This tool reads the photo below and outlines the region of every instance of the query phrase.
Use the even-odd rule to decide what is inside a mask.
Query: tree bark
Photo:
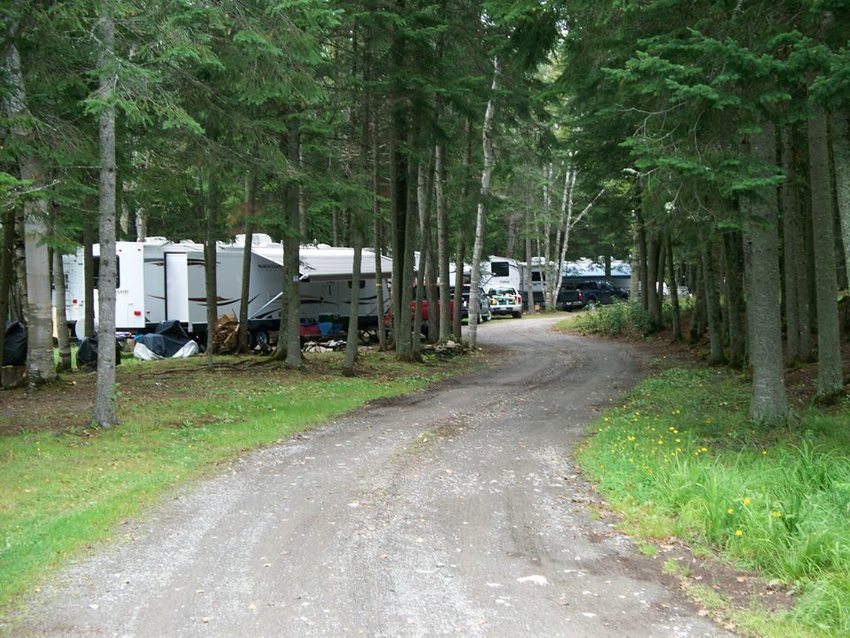
[[[823,109],[815,106],[808,123],[809,137],[809,162],[813,228],[817,229],[814,235],[814,254],[815,258],[818,340],[818,363],[817,394],[818,400],[830,402],[843,393],[843,382],[837,294],[834,223],[828,147],[827,114]]]
[[[704,236],[700,242],[700,256],[702,267],[701,271],[703,276],[703,289],[705,293],[706,313],[710,348],[709,365],[718,365],[726,363],[726,359],[723,348],[719,301],[715,271],[713,262],[712,243],[710,239]]]
[[[217,237],[218,212],[221,197],[218,181],[217,167],[212,167],[209,173],[208,196],[206,207],[206,226],[204,252],[204,263],[206,306],[206,354],[207,364],[211,369],[214,365],[215,343],[215,332],[218,320],[217,291]],[[203,192],[199,195],[203,200]]]
[[[104,102],[99,120],[100,167],[99,202],[99,238],[100,256],[99,260],[98,349],[96,389],[93,421],[95,425],[105,428],[111,427],[118,422],[115,403],[116,365],[115,330],[115,312],[117,273],[116,238],[116,180],[115,129],[116,109],[111,100],[116,88],[117,76],[114,67],[114,21],[112,0],[100,0],[101,15],[100,20],[101,48],[98,67],[101,74],[99,92]]]
[[[52,345],[52,310],[48,247],[43,241],[47,233],[47,205],[43,197],[25,201],[23,209],[24,214],[23,231],[25,250],[26,306],[27,340],[27,377],[29,385],[36,386],[55,379]],[[32,132],[27,122],[30,116],[18,49],[10,37],[6,50],[4,63],[7,93],[3,99],[4,111],[8,121],[9,134],[25,149],[32,143]],[[30,182],[37,187],[43,187],[44,175],[40,161],[31,150],[24,150],[17,156],[21,178]]]
[[[357,360],[359,336],[359,312],[362,250],[362,235],[359,224],[352,218],[351,235],[353,250],[353,257],[351,286],[349,322],[347,332],[347,339],[343,370],[344,376],[354,376],[354,364]]]
[[[726,308],[727,331],[729,342],[729,365],[737,370],[743,368],[746,357],[746,342],[743,330],[743,317],[746,311],[743,307],[743,292],[740,277],[742,266],[740,258],[740,237],[738,232],[728,232],[723,235],[721,244],[725,274]]]
[[[493,59],[493,78],[491,86],[491,94],[486,107],[482,133],[482,141],[484,157],[484,167],[482,175],[476,219],[475,240],[473,250],[473,264],[470,287],[468,318],[470,344],[474,349],[477,345],[477,333],[478,315],[480,311],[478,291],[480,280],[480,265],[483,249],[486,209],[487,203],[490,193],[490,183],[494,164],[493,133],[493,124],[495,113],[495,93],[498,87],[498,79],[500,71],[498,58]]]
[[[678,294],[678,284],[676,276],[674,257],[672,248],[671,233],[668,228],[664,234],[664,240],[666,248],[666,264],[668,273],[672,311],[672,337],[674,342],[679,342],[683,339],[681,323],[681,313]],[[610,274],[610,258],[606,258],[606,271]]]
[[[84,220],[83,235],[83,256],[84,262],[83,266],[84,274],[83,325],[82,336],[90,338],[95,336],[95,312],[94,291],[95,287],[94,258],[93,247],[96,242],[96,233],[89,219]]]
[[[249,313],[252,253],[254,221],[256,213],[256,197],[257,179],[256,168],[252,167],[246,181],[246,200],[243,255],[242,259],[240,304],[237,343],[237,352],[244,353],[250,351],[249,334]]]
[[[9,309],[9,304],[12,276],[12,261],[16,230],[15,223],[15,213],[13,209],[9,209],[3,213],[3,251],[0,255],[0,368],[3,364],[2,356],[5,337],[5,325],[10,316]]]
[[[438,141],[435,148],[435,188],[437,219],[437,228],[439,292],[439,340],[444,341],[448,340],[451,333],[451,306],[449,302],[450,294],[449,267],[450,260],[449,249],[449,234],[448,203],[446,195],[445,151],[443,143]]]
[[[784,376],[780,304],[781,290],[779,263],[778,216],[775,207],[775,188],[769,187],[760,194],[751,198],[745,238],[745,266],[748,309],[747,313],[750,359],[753,373],[752,394],[749,415],[753,421],[773,425],[786,421],[789,411]],[[751,136],[751,151],[755,159],[769,166],[776,165],[774,126],[764,122],[762,132]]]
[[[290,175],[288,177],[285,192],[285,230],[283,242],[283,278],[284,300],[281,329],[278,341],[278,350],[283,340],[285,352],[284,364],[287,368],[300,369],[303,365],[300,338],[300,227],[299,193],[300,171],[300,132],[298,123],[291,119],[287,123],[286,141]]]
[[[833,153],[833,161],[836,190],[836,197],[838,206],[844,256],[844,263],[848,285],[850,289],[850,140],[848,140],[848,117],[843,114],[835,114],[831,115],[832,134],[831,138]]]
[[[59,360],[57,367],[57,372],[70,372],[72,368],[72,362],[70,340],[66,317],[66,294],[64,270],[61,250],[57,246],[53,250],[53,279],[55,298],[56,326]],[[54,233],[59,224],[58,215],[58,206],[54,204],[53,209],[53,221]],[[0,325],[3,325],[3,313],[0,313]],[[0,352],[2,352],[2,343],[0,343]]]
[[[802,241],[799,223],[800,209],[799,194],[790,132],[786,126],[781,131],[781,154],[785,178],[780,191],[782,205],[784,298],[787,350],[787,358],[790,363],[801,359],[800,303],[798,299],[798,268],[802,267],[797,262],[796,254],[797,252],[796,243]]]

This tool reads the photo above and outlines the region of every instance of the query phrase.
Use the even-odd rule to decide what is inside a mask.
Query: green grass
[[[377,398],[395,396],[418,389],[458,368],[457,361],[426,366],[401,364],[388,356],[372,354],[359,364],[367,373],[350,379],[340,376],[341,354],[310,355],[310,373],[255,369],[245,376],[234,370],[205,371],[201,359],[181,362],[159,362],[122,371],[121,426],[105,431],[78,430],[28,432],[0,438],[0,607],[9,609],[48,572],[115,530],[117,524],[153,503],[174,486],[214,470],[216,465],[251,449],[270,444]],[[183,369],[185,374],[163,374],[161,384],[156,373]],[[146,394],[136,391],[141,384],[147,384]]]
[[[645,381],[631,395],[626,405],[603,414],[593,435],[579,451],[580,462],[613,504],[626,515],[628,525],[644,537],[676,536],[702,548],[710,548],[732,561],[793,585],[800,596],[797,607],[782,623],[792,623],[799,630],[838,636],[850,636],[850,427],[850,407],[847,403],[827,413],[814,411],[802,415],[794,429],[761,430],[745,419],[750,389],[741,378],[725,371],[673,369]]]

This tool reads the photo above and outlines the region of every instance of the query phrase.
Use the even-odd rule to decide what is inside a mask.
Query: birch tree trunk
[[[47,205],[43,197],[27,200],[24,204],[23,238],[25,246],[26,314],[28,345],[27,350],[27,376],[29,384],[35,386],[51,381],[55,378],[52,345],[52,310],[48,247],[43,241],[47,234]],[[17,141],[24,150],[32,143],[32,133],[27,122],[30,116],[18,49],[10,37],[15,33],[10,29],[4,62],[7,92],[3,100],[4,112],[8,120],[9,135]],[[17,156],[21,178],[38,188],[44,187],[44,174],[39,159],[28,149]]]
[[[750,344],[750,361],[753,373],[752,394],[749,415],[753,421],[774,425],[786,421],[789,411],[784,376],[781,316],[780,307],[781,287],[779,265],[779,242],[777,228],[778,217],[775,207],[775,188],[765,189],[764,197],[753,197],[750,202],[745,241],[745,266],[748,307],[747,315]],[[754,158],[768,165],[775,165],[775,131],[772,124],[765,123],[761,132],[751,137],[751,150]]]
[[[116,240],[116,180],[115,125],[116,112],[113,100],[117,82],[114,59],[114,20],[112,0],[100,0],[100,23],[101,47],[99,63],[100,78],[99,97],[104,101],[99,120],[100,168],[99,199],[99,234],[100,256],[99,260],[98,343],[97,376],[93,423],[100,427],[109,428],[118,422],[115,403],[116,365],[115,330],[115,312],[117,273]]]
[[[72,362],[70,341],[65,312],[66,304],[66,296],[65,279],[62,254],[58,248],[53,249],[53,281],[55,296],[56,326],[59,360],[57,367],[57,372],[70,372],[72,368]],[[54,205],[53,225],[55,229],[58,225],[58,213]],[[0,313],[0,325],[3,325],[3,313]],[[0,344],[0,352],[2,352],[2,344]]]
[[[477,319],[480,312],[478,290],[480,282],[480,266],[483,248],[486,207],[490,192],[490,184],[494,162],[493,135],[493,123],[495,112],[495,93],[498,87],[499,65],[498,57],[493,59],[493,78],[491,86],[491,94],[486,107],[482,133],[482,139],[484,158],[484,168],[482,174],[476,220],[475,239],[473,251],[473,264],[470,287],[469,304],[469,336],[470,344],[473,348],[477,347]]]
[[[810,185],[814,234],[814,248],[816,279],[818,363],[817,396],[819,400],[829,402],[843,393],[843,384],[841,350],[837,295],[834,224],[828,148],[827,115],[823,108],[815,107],[808,124],[809,140]]]

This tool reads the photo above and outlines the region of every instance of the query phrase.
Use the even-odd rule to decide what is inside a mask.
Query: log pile
[[[238,345],[238,333],[239,323],[234,313],[228,313],[218,318],[213,335],[213,340],[216,352],[223,354],[232,353],[236,352]]]

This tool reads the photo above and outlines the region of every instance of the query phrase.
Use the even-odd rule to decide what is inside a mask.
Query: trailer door
[[[188,271],[188,262],[187,253],[164,253],[165,319],[189,322]]]

